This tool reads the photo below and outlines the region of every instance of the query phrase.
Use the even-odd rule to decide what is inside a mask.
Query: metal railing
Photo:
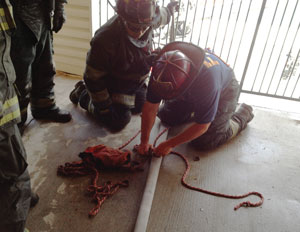
[[[300,101],[300,71],[299,67],[300,61],[300,35],[299,31],[300,25],[300,7],[299,0],[192,0],[179,0],[180,8],[179,12],[174,14],[175,24],[175,41],[181,41],[190,42],[204,48],[208,48],[218,55],[232,67],[241,86],[241,92],[278,98]],[[154,43],[155,47],[161,47],[170,42],[170,25],[157,29],[154,34]],[[100,25],[103,25],[115,12],[107,1],[100,1]],[[167,0],[157,0],[159,6],[165,6],[171,1]]]

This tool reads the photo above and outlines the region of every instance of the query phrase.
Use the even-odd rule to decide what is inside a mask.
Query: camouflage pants
[[[230,125],[230,121],[232,116],[235,111],[237,104],[237,98],[239,91],[239,85],[236,79],[234,77],[233,79],[227,88],[223,90],[221,94],[217,112],[216,116],[206,133],[199,137],[191,141],[190,144],[200,150],[205,150],[212,149],[224,143],[230,139],[233,133]],[[181,99],[175,100],[166,101],[159,110],[158,115],[162,122],[167,124],[171,126],[174,126],[193,121],[192,115],[193,111],[190,105],[185,100]]]

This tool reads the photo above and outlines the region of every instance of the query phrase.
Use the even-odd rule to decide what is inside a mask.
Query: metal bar
[[[187,17],[189,9],[190,0],[188,0],[187,8],[186,13],[186,17],[185,18],[183,30],[182,41],[183,41],[185,36],[186,30],[186,25]]]
[[[226,61],[227,64],[228,60],[230,53],[232,44],[234,37],[235,32],[237,23],[240,13],[241,6],[242,4],[242,0],[240,2],[240,3],[238,12],[235,23],[234,28],[231,39],[230,45],[227,56]]]
[[[294,94],[296,88],[298,84],[300,77],[300,73],[299,73],[298,77],[293,90],[291,96],[291,98]],[[299,95],[299,99],[300,101],[300,97]]]
[[[269,29],[266,41],[265,42],[264,48],[261,56],[257,71],[256,72],[255,77],[251,88],[251,92],[253,90],[255,82],[256,82],[257,76],[260,68],[260,64],[261,65],[264,54],[267,44],[267,43],[269,39],[270,33],[273,26],[274,21],[277,11],[279,3],[279,0],[277,2],[277,3],[275,11],[273,17],[270,28]]]
[[[277,93],[279,86],[282,80],[282,75],[283,77],[284,70],[288,62],[288,59],[291,53],[292,53],[292,49],[294,46],[295,41],[299,30],[300,24],[300,22],[297,29],[297,31],[294,38],[289,52],[287,58],[286,62],[281,74],[279,83],[278,84],[277,88],[275,92],[275,94]],[[291,76],[287,79],[289,79],[284,91],[284,93],[285,93],[287,85],[288,85],[289,81]],[[298,54],[297,57],[299,54],[298,52]],[[294,67],[293,68],[294,70]]]
[[[99,1],[99,13],[100,11],[99,20],[99,26],[103,25],[100,23],[102,22],[101,19],[101,13],[102,9],[101,0],[97,0]]]
[[[194,26],[196,17],[196,14],[198,6],[198,0],[197,0],[195,10],[195,12],[192,25],[191,33],[190,42],[192,41],[193,34],[194,30]]]
[[[218,22],[217,29],[215,39],[213,45],[212,51],[214,52],[215,45],[217,37],[218,37],[219,27],[220,23],[223,10],[224,2],[224,0],[222,2],[221,12],[220,10],[219,21]]]
[[[179,0],[179,4],[178,2],[179,6],[179,11],[178,9],[176,24],[173,26],[175,26],[174,37],[174,42],[176,39],[176,34],[178,27],[179,16],[180,12],[181,0]],[[175,16],[175,11],[173,15]],[[174,1],[176,0],[171,0]],[[173,42],[172,40],[171,42]],[[175,19],[174,20],[175,22]]]
[[[283,93],[283,96],[285,96],[286,91],[290,81],[295,67],[298,61],[299,55],[300,50],[298,50],[297,58],[296,59],[293,66],[290,74],[288,78],[288,81],[285,87],[285,89]],[[299,30],[299,27],[298,28]],[[291,54],[291,51],[290,52]]]
[[[235,60],[234,62],[233,69],[234,69],[236,62],[238,56],[241,43],[241,42],[243,38],[245,27],[246,24],[248,19],[250,9],[252,4],[252,0],[251,0],[249,4],[248,11],[246,16],[244,25],[241,36],[240,38],[241,38],[239,42],[238,48],[236,54]]]
[[[240,84],[240,90],[242,89],[245,78],[249,64],[252,54],[254,45],[257,37],[257,35],[260,25],[264,11],[266,3],[267,0],[263,0],[260,11],[259,17],[257,22],[255,31],[253,37],[250,49],[248,55],[247,59],[243,73],[242,78]],[[239,100],[240,92],[242,91],[239,91],[238,98]]]
[[[204,19],[205,12],[206,8],[207,0],[205,2],[205,3],[203,11],[202,20],[201,24],[200,29],[198,40],[197,46],[198,45],[200,44],[200,40],[202,29],[202,27]]]
[[[275,95],[264,93],[260,92],[256,92],[247,90],[241,90],[241,92],[251,94],[263,96],[275,98],[288,100],[299,101],[300,103],[300,97],[299,99],[295,98],[288,97]]]
[[[161,33],[162,29],[163,28],[159,27],[159,35],[158,42],[158,46],[159,48],[161,37]],[[163,0],[162,3],[163,7],[164,6],[164,2],[166,1]],[[168,36],[168,32],[167,35],[165,36]]]
[[[107,22],[109,18],[108,15],[108,7],[110,3],[111,2],[107,1],[107,5],[106,10]]]
[[[227,23],[224,36],[223,38],[223,42],[221,48],[220,57],[222,57],[222,53],[224,44],[226,38],[227,32],[228,27],[231,16],[231,13],[233,5],[233,0],[232,1],[229,14],[228,17]]]
[[[288,3],[288,1],[287,1],[283,14],[283,16],[282,16],[280,24],[278,29],[276,35],[273,45],[270,56],[269,57],[268,61],[267,66],[264,73],[263,78],[262,80],[263,80],[265,79],[265,76],[269,66],[270,62],[270,60],[271,60],[275,45],[277,41],[280,29],[282,25],[283,20],[284,18]],[[262,81],[260,87],[259,90],[260,93],[262,87],[263,81]],[[267,93],[269,89],[270,88],[268,88]]]
[[[207,48],[207,45],[210,33],[211,25],[213,18],[215,6],[215,0],[214,0],[212,12],[210,21],[209,26],[207,37],[205,45],[205,48]]]
[[[282,55],[283,48],[285,44],[287,36],[289,32],[291,24],[293,20],[295,13],[297,7],[294,8],[296,9],[294,9],[292,17],[290,21],[290,24],[289,24],[287,32],[283,41],[284,41],[281,48],[277,61],[275,67],[277,67],[278,63],[280,59],[281,53]],[[277,68],[275,68],[273,72],[271,80],[273,80],[276,69]],[[277,90],[279,85],[278,85],[275,93],[276,95]],[[268,90],[267,92],[269,92],[270,84]],[[297,6],[298,4],[298,0],[296,5]]]

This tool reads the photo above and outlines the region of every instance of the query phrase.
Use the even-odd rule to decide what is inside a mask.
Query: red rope
[[[89,213],[89,217],[96,216],[105,200],[114,194],[118,191],[120,187],[128,187],[130,183],[126,180],[120,181],[114,184],[108,181],[102,185],[97,184],[99,177],[99,172],[97,168],[89,166],[82,161],[76,161],[72,163],[65,163],[65,166],[59,166],[57,172],[59,175],[68,176],[77,176],[92,175],[91,181],[91,185],[88,186],[87,191],[91,194],[96,205]],[[186,157],[178,152],[173,151],[170,153],[180,157],[185,163],[186,169],[181,179],[182,185],[189,189],[220,197],[235,199],[239,199],[254,195],[258,196],[261,200],[257,203],[253,203],[249,201],[245,201],[241,203],[234,207],[234,211],[242,207],[257,207],[263,204],[264,198],[262,194],[258,192],[250,192],[246,194],[240,195],[229,195],[210,191],[189,185],[185,180],[186,176],[187,176],[190,169],[190,165]],[[128,145],[132,141],[137,137],[140,132],[139,130],[130,140],[117,149],[122,149]],[[154,141],[153,146],[155,147],[156,143],[160,137],[162,135],[169,129],[167,128],[160,132]]]
[[[102,185],[97,184],[100,174],[98,170],[95,166],[88,165],[82,161],[77,161],[70,163],[65,163],[64,167],[61,164],[58,168],[57,173],[64,176],[80,176],[91,175],[91,185],[88,186],[87,191],[92,195],[93,201],[97,204],[89,213],[89,218],[97,215],[104,201],[114,194],[118,191],[120,187],[128,187],[130,183],[126,180],[120,181],[116,183],[112,183],[108,181]],[[130,140],[120,147],[118,149],[120,150],[129,144],[133,140],[137,137],[140,132],[139,130]],[[134,168],[129,169],[134,171]]]
[[[249,201],[245,201],[235,206],[234,209],[235,210],[239,209],[241,207],[257,207],[263,204],[264,198],[262,194],[258,192],[251,192],[241,195],[229,195],[215,192],[206,190],[196,187],[189,185],[185,180],[190,169],[190,165],[186,157],[178,152],[172,151],[171,153],[178,156],[185,162],[186,168],[186,169],[181,179],[181,181],[182,185],[183,185],[189,189],[196,191],[197,191],[212,195],[225,198],[237,199],[241,199],[247,197],[251,195],[255,195],[259,197],[261,199],[260,201],[256,203],[252,203]]]
[[[186,168],[186,169],[181,179],[181,181],[182,185],[189,189],[207,194],[208,194],[219,197],[234,199],[241,199],[247,197],[251,195],[255,195],[259,197],[261,199],[259,202],[255,203],[249,202],[251,201],[246,201],[242,202],[234,207],[234,211],[240,208],[241,207],[257,207],[263,204],[264,198],[262,194],[258,192],[252,191],[254,192],[249,192],[245,194],[241,195],[229,195],[206,190],[196,187],[189,185],[185,180],[188,174],[190,169],[190,165],[186,157],[183,155],[177,152],[173,151],[170,153],[178,156],[185,162]],[[160,136],[165,133],[168,129],[169,128],[166,128],[159,134],[155,140],[154,145],[155,148],[155,144]]]
[[[120,150],[124,148],[125,147],[138,136],[141,131],[140,129],[131,139],[128,139],[130,140],[118,148]]]

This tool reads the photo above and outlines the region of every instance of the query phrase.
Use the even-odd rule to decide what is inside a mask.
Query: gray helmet
[[[141,27],[153,25],[158,15],[157,11],[156,2],[155,0],[116,0],[116,10],[119,15],[126,21],[137,26],[141,26]]]

